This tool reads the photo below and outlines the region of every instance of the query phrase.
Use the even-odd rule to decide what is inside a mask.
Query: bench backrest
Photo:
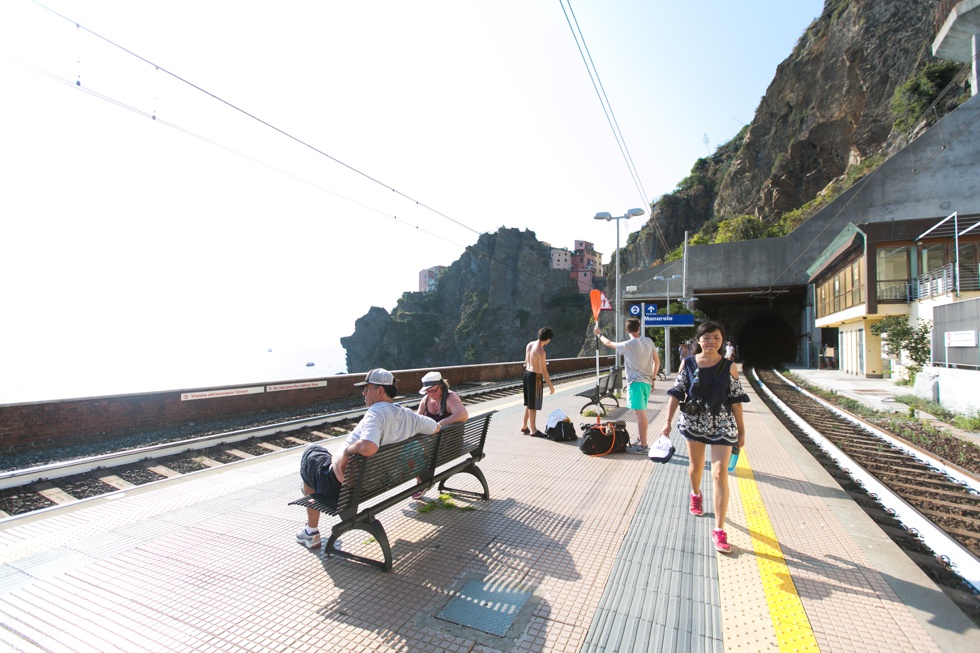
[[[409,481],[431,469],[436,451],[437,436],[431,435],[417,435],[407,440],[383,446],[371,458],[353,454],[349,460],[345,478],[338,501],[338,513],[353,505],[383,493],[396,486]]]
[[[613,382],[613,376],[615,376],[611,373],[601,378],[599,385],[599,392],[601,396],[610,392],[614,389]]]
[[[489,424],[491,413],[470,419],[462,423],[451,424],[441,431],[436,463],[437,467],[447,463],[466,454],[473,454],[478,460],[483,458],[483,449]]]
[[[434,435],[416,435],[406,440],[382,446],[373,456],[367,457],[356,455],[350,457],[344,483],[338,501],[337,512],[341,513],[402,484],[434,471],[438,467],[468,454],[479,460],[483,458],[483,447],[491,413],[468,419],[465,423],[450,425]]]

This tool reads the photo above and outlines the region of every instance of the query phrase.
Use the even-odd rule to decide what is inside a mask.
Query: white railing
[[[941,268],[919,276],[913,284],[913,295],[912,299],[920,299],[943,295],[955,292],[955,280],[953,272],[953,264],[947,264]]]

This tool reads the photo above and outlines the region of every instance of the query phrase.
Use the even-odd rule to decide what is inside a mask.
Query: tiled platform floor
[[[520,436],[520,400],[498,400],[483,468],[492,491],[490,502],[460,500],[455,507],[420,513],[411,500],[380,515],[394,550],[394,570],[388,573],[307,550],[293,540],[305,515],[287,502],[298,495],[298,451],[246,462],[28,518],[0,523],[0,651],[594,651],[687,650],[976,651],[980,635],[827,478],[757,399],[746,410],[749,440],[731,487],[728,530],[735,552],[721,557],[710,547],[711,480],[706,473],[704,518],[688,514],[686,448],[675,436],[678,453],[666,466],[629,453],[589,459],[573,445]],[[435,618],[456,590],[475,578],[534,593],[506,636],[498,637]],[[565,385],[546,399],[544,414],[560,406],[577,422],[583,383]],[[652,436],[662,428],[665,386],[658,383],[648,411]],[[342,547],[378,553],[364,533],[345,533]]]

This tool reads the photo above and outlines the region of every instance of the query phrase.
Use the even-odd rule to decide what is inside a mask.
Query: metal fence
[[[952,263],[916,278],[911,285],[910,300],[927,298],[960,292],[980,290],[980,276],[973,266],[960,266],[959,277],[955,275],[955,267]]]
[[[980,326],[980,298],[935,307],[933,318],[932,345],[932,362],[933,366],[973,369],[980,369],[980,346],[978,346],[978,326]],[[972,338],[964,337],[968,332],[972,332]],[[972,346],[961,344],[972,341]]]

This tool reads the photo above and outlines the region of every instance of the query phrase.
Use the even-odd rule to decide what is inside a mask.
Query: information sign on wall
[[[261,386],[256,387],[231,388],[225,389],[209,390],[198,392],[189,392],[181,394],[181,401],[185,401],[247,395],[252,394],[257,394],[265,392],[265,388]]]
[[[266,386],[266,392],[272,392],[301,389],[315,388],[327,386],[327,381],[325,380],[318,381],[300,382],[287,384]]]
[[[945,333],[945,343],[946,347],[977,347],[977,331],[950,331]]]

